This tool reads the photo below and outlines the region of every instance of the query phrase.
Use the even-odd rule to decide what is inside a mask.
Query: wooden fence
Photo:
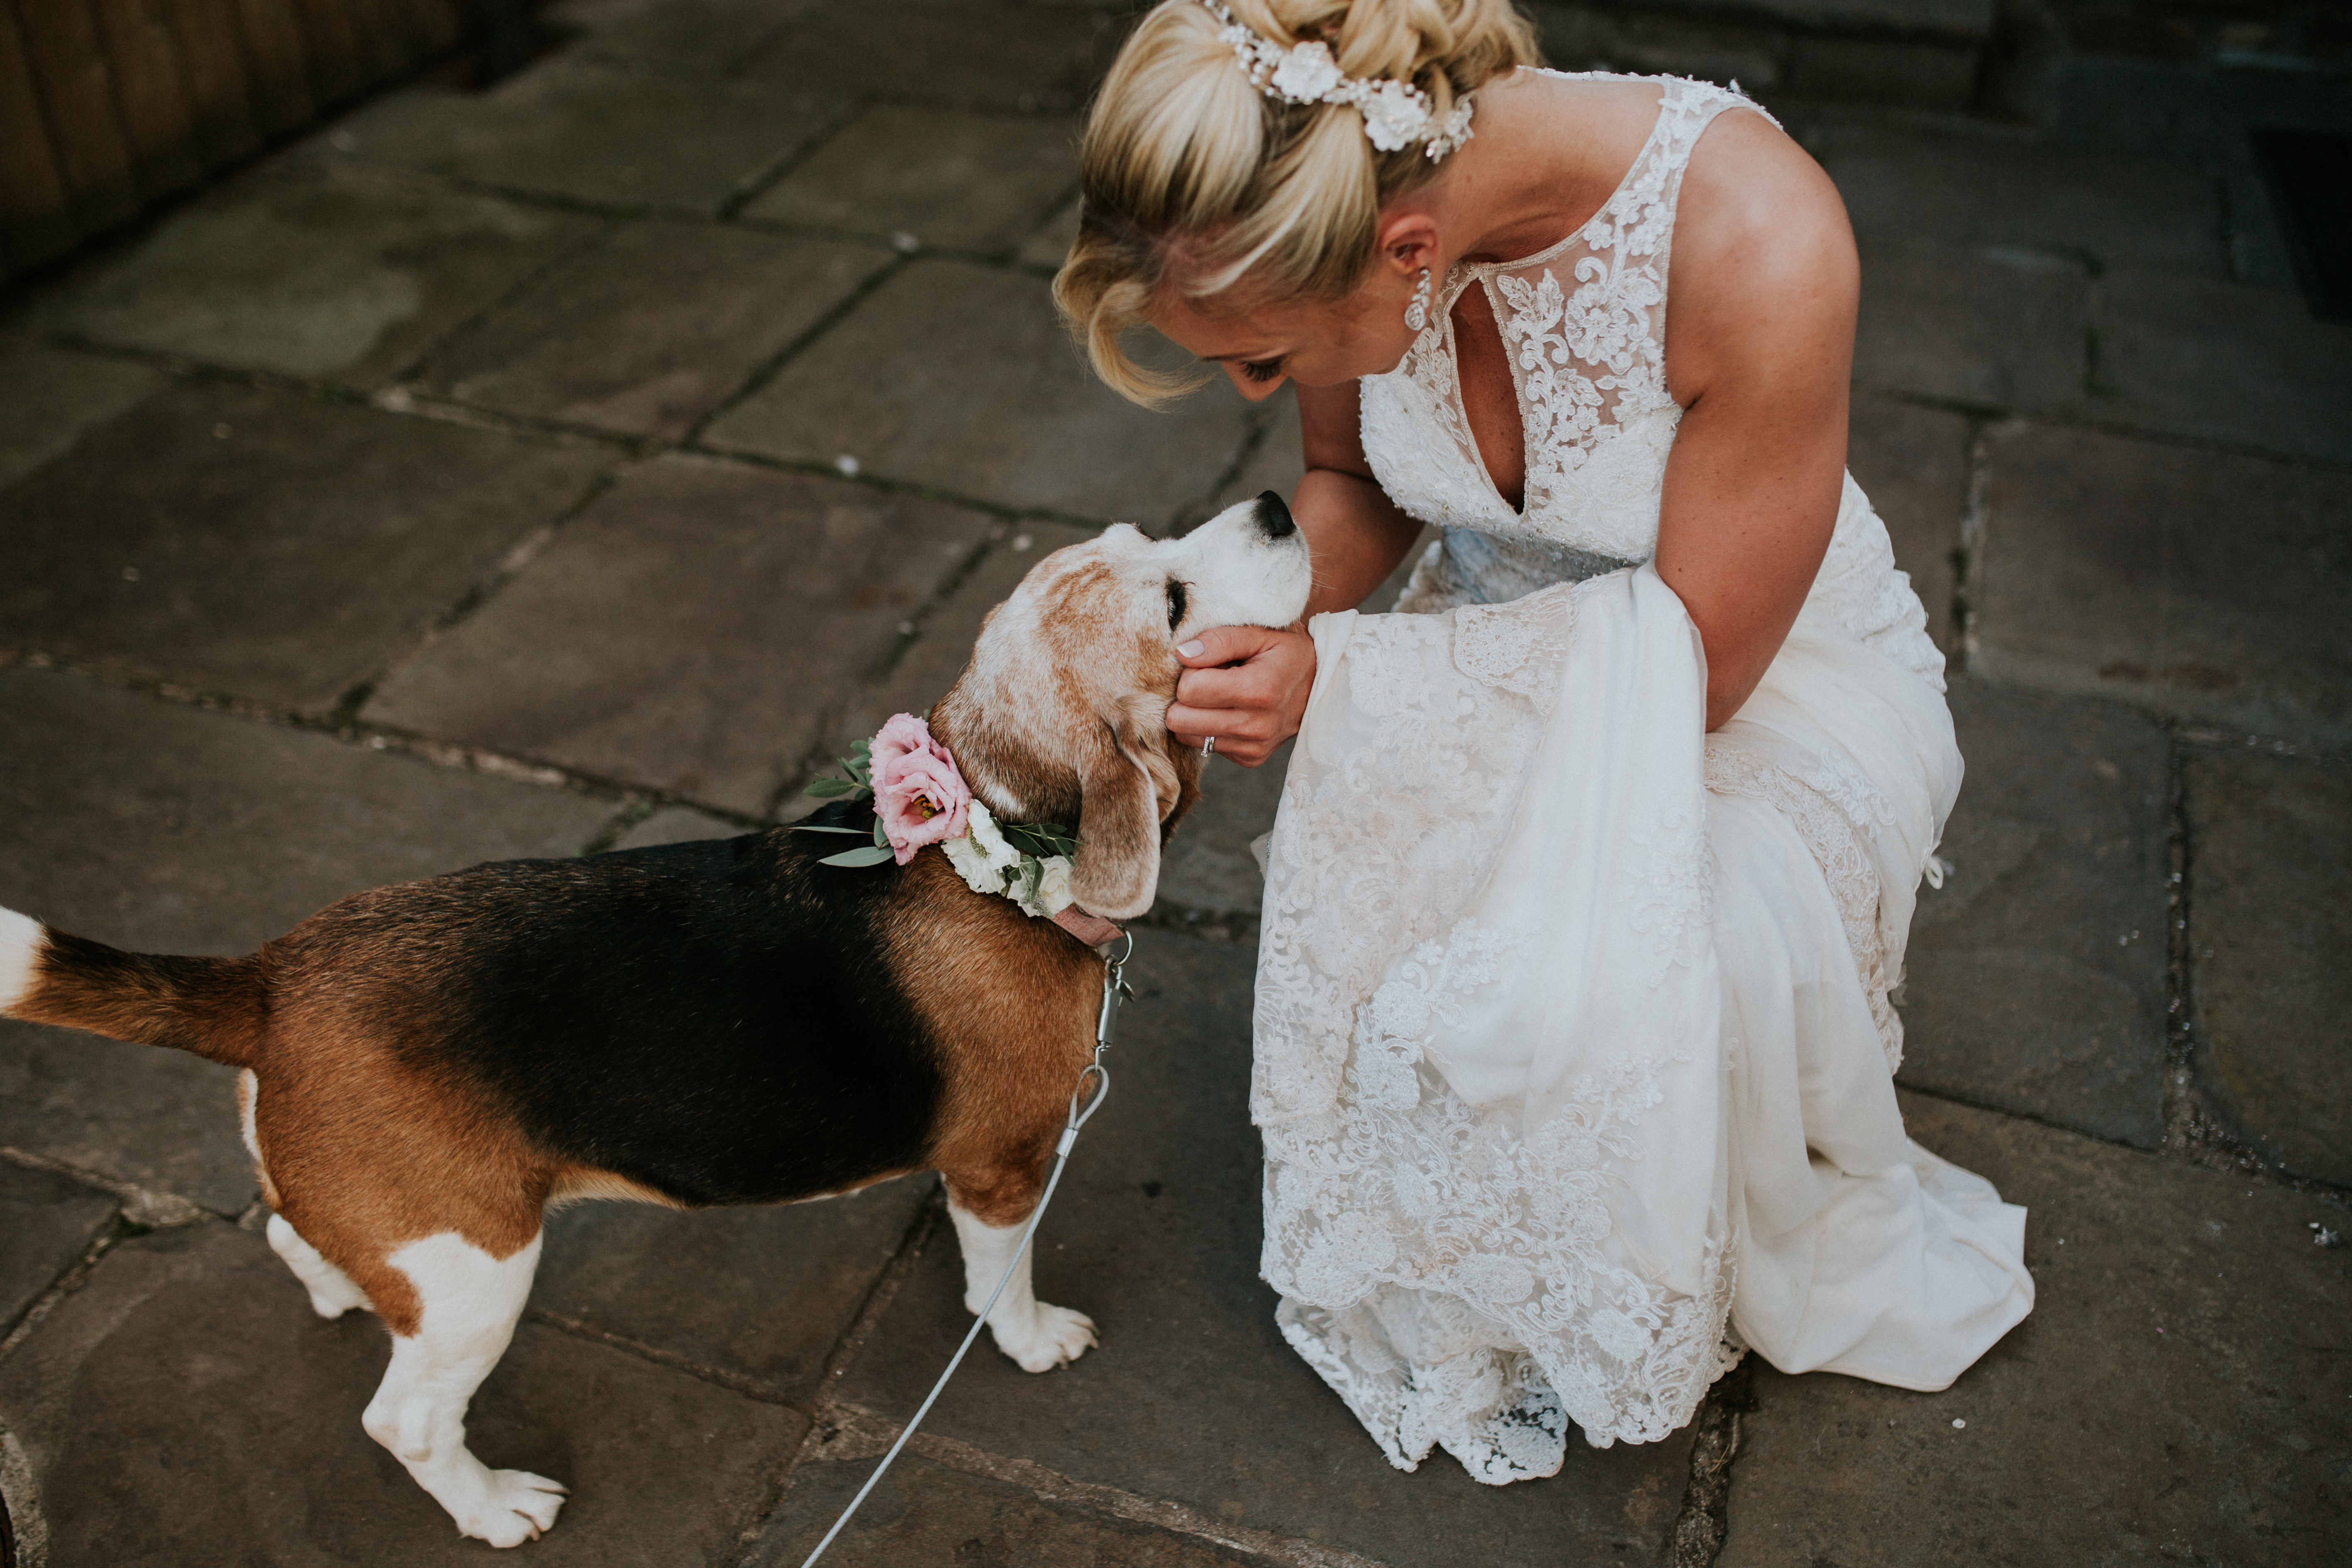
[[[320,114],[454,47],[466,31],[466,0],[0,0],[0,280],[51,260]]]

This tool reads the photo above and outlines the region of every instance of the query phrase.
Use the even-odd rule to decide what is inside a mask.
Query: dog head
[[[1302,615],[1311,585],[1307,547],[1280,497],[1269,492],[1227,510],[1181,538],[1156,542],[1125,523],[1043,558],[983,626],[969,667],[931,714],[932,731],[950,748],[973,791],[1003,820],[1074,824],[1082,840],[1071,878],[1078,905],[1107,919],[1132,918],[1149,907],[1155,894],[1162,838],[1198,796],[1199,756],[1171,741],[1164,723],[1182,668],[1174,648],[1203,629],[1219,626],[1287,626]]]

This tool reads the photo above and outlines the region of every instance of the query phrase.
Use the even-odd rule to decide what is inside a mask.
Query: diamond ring
[[[1214,754],[1217,739],[1213,733],[1202,744],[1201,748],[1201,756],[1205,759]]]

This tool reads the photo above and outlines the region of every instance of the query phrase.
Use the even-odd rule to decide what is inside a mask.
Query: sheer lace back
[[[1617,189],[1585,225],[1542,252],[1515,261],[1456,265],[1447,271],[1431,321],[1395,371],[1361,381],[1363,447],[1384,489],[1412,515],[1449,529],[1475,530],[1499,544],[1530,546],[1545,581],[1593,571],[1561,573],[1552,556],[1577,552],[1597,571],[1646,561],[1655,549],[1660,483],[1680,412],[1666,385],[1664,346],[1666,289],[1676,205],[1692,151],[1706,129],[1727,108],[1759,109],[1734,91],[1665,77],[1654,128]],[[1452,310],[1472,285],[1484,289],[1508,353],[1525,441],[1524,505],[1516,512],[1493,487],[1464,412]]]

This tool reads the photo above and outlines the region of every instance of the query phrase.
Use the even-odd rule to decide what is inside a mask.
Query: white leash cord
[[[1055,1192],[1080,1129],[1108,1096],[1109,1077],[1100,1059],[1108,1047],[1120,999],[1129,994],[1121,972],[1134,947],[1131,935],[1121,933],[1126,945],[1117,959],[1108,959],[1093,1059],[1083,1070],[1072,1095],[1065,1129],[1056,1144],[1055,1163],[1010,1263],[948,1364],[868,1479],[802,1564],[802,1568],[813,1568],[885,1475],[942,1392],[978,1336],[1024,1258]],[[1094,1093],[1080,1105],[1090,1078],[1095,1081]]]

